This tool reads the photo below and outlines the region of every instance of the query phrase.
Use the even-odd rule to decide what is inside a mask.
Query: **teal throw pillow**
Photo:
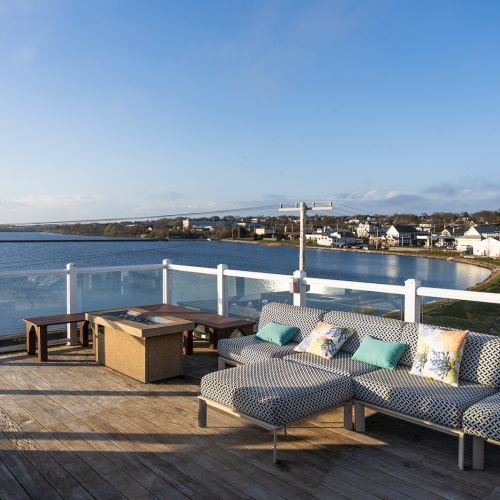
[[[408,346],[404,343],[390,342],[384,341],[368,336],[363,339],[361,344],[352,357],[353,360],[361,361],[375,366],[388,369],[394,371],[401,357]]]
[[[299,332],[299,328],[292,326],[271,322],[269,322],[261,329],[257,332],[256,337],[262,340],[274,343],[281,346],[287,343]]]

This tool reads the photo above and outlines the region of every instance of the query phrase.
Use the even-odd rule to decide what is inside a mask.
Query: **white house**
[[[408,225],[397,224],[393,224],[387,231],[386,235],[388,243],[392,245],[407,246],[413,245],[416,241],[416,239],[418,232],[414,226]]]
[[[472,245],[473,249],[473,254],[477,256],[484,256],[492,258],[500,258],[500,241],[491,237],[476,242]]]
[[[360,222],[356,229],[356,234],[358,238],[363,239],[369,238],[371,236],[377,236],[377,237],[381,236],[386,233],[383,228],[376,224],[375,224],[368,221],[364,222]]]
[[[332,246],[343,247],[347,245],[354,244],[356,241],[355,235],[351,231],[340,229],[331,233],[330,236],[333,241]]]
[[[274,228],[268,227],[259,227],[255,228],[255,233],[257,236],[261,236],[265,237],[270,236],[274,236]]]
[[[456,243],[456,247],[458,251],[466,251],[474,248],[476,244],[485,239],[489,238],[500,239],[500,226],[496,225],[484,225],[482,226],[472,226],[461,236],[455,238]]]

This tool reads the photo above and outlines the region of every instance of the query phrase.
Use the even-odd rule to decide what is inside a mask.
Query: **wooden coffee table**
[[[140,306],[140,309],[160,314],[165,314],[185,319],[194,323],[195,327],[199,325],[205,327],[209,330],[211,346],[216,350],[218,341],[225,338],[229,338],[232,333],[236,330],[240,331],[243,335],[253,335],[254,321],[245,320],[237,318],[197,311],[177,306],[165,304],[153,304],[155,305]],[[193,354],[193,330],[186,331],[186,354]]]

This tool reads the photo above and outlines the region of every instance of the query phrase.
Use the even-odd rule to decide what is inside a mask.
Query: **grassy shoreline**
[[[467,329],[479,332],[500,335],[500,305],[476,302],[443,299],[422,305],[423,322],[447,327]],[[419,257],[445,260],[483,267],[490,270],[490,274],[486,279],[467,290],[493,293],[500,293],[500,260],[478,257],[469,259],[456,255],[450,255],[450,252],[409,249],[410,250],[370,250],[323,248],[315,246],[311,248],[328,251],[374,253],[391,255]],[[271,246],[298,246],[298,242],[278,242],[239,240],[224,240],[222,241]],[[399,318],[401,313],[396,311],[386,316]]]

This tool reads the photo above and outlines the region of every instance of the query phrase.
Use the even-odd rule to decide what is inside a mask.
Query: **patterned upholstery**
[[[406,367],[400,367],[393,372],[386,370],[378,370],[370,373],[355,377],[353,381],[355,397],[360,400],[404,414],[431,421],[444,426],[454,428],[460,428],[462,423],[462,417],[466,409],[478,401],[495,393],[495,389],[470,382],[462,382],[458,388],[436,381],[409,374]]]
[[[292,342],[301,342],[305,337],[309,335],[316,325],[322,318],[326,311],[309,307],[299,307],[287,304],[273,302],[265,305],[262,309],[258,326],[259,330],[269,322],[274,322],[297,327],[301,330],[292,338]]]
[[[472,332],[470,332],[467,338],[464,349],[462,362],[460,368],[459,379],[471,382],[475,382],[492,387],[500,387],[500,337]],[[418,337],[419,323],[405,323],[402,335],[402,342],[409,344],[409,348],[402,358],[400,364],[407,366],[411,366],[416,352],[416,348]]]
[[[400,342],[403,325],[403,321],[376,316],[340,311],[330,311],[324,315],[323,321],[331,323],[337,326],[354,328],[357,331],[342,346],[341,350],[352,354],[357,350],[363,338],[368,335],[383,340],[393,342]]]
[[[296,353],[292,355],[288,355],[283,358],[284,360],[300,363],[312,367],[324,370],[346,376],[355,376],[370,372],[379,369],[378,367],[362,362],[351,359],[352,355],[348,353],[340,352],[331,359],[326,358],[309,353]]]
[[[490,439],[495,440],[500,442],[500,392],[492,396],[482,400],[466,410],[463,419],[463,429],[468,434]]]
[[[239,412],[276,426],[285,425],[333,406],[337,406],[352,399],[352,382],[350,378],[279,359],[272,359],[267,361],[211,373],[204,376],[201,381],[201,395],[227,406]]]
[[[219,340],[217,347],[218,353],[223,358],[234,361],[241,364],[246,364],[260,362],[272,358],[279,358],[285,356],[294,352],[294,347],[298,344],[291,342],[283,346],[258,339],[255,335],[244,336]]]

